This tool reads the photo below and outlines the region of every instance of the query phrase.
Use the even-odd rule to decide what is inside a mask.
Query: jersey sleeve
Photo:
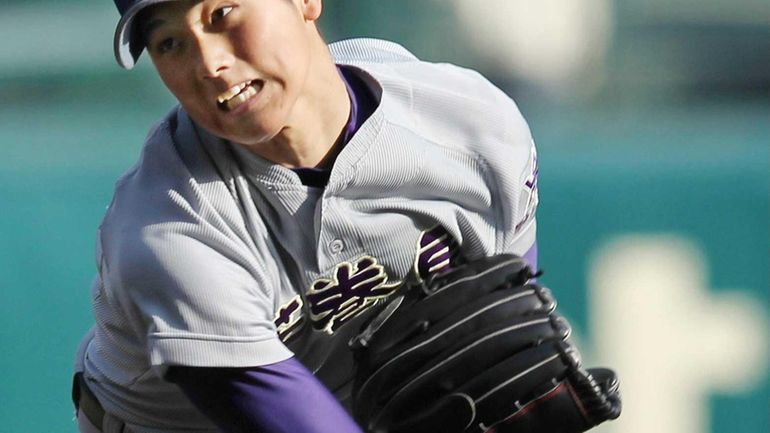
[[[103,329],[144,348],[151,366],[162,370],[171,365],[211,367],[242,367],[268,364],[286,359],[292,355],[278,338],[273,320],[279,281],[275,261],[267,261],[236,217],[238,210],[224,183],[216,181],[215,174],[207,184],[195,180],[206,176],[193,177],[170,146],[146,149],[139,169],[121,180],[101,228],[100,241],[100,274],[107,311],[96,311],[96,315],[109,322]]]
[[[539,172],[536,146],[526,122],[515,103],[500,91],[501,117],[505,117],[505,126],[501,144],[494,147],[488,160],[495,173],[498,202],[500,206],[497,229],[501,247],[500,252],[517,254],[521,256],[536,257],[536,234],[537,230],[536,213],[539,202],[538,184]]]
[[[531,138],[528,143],[529,151],[517,178],[513,193],[514,209],[512,216],[512,232],[507,243],[507,251],[524,256],[528,255],[534,258],[534,263],[536,267],[536,232],[537,228],[536,217],[536,212],[539,201],[538,184],[539,171],[537,163],[537,154],[534,142]]]
[[[133,250],[121,258],[116,270],[107,281],[116,282],[114,287],[125,300],[129,311],[134,314],[146,336],[151,365],[156,366],[174,365],[217,366],[231,367],[257,365],[274,362],[290,355],[278,339],[273,321],[271,292],[267,278],[254,277],[236,258],[194,236],[195,226],[176,227],[170,234],[163,226],[148,229],[146,244],[132,246]]]
[[[477,162],[476,171],[466,178],[469,185],[481,180],[490,195],[490,211],[478,225],[480,229],[486,224],[494,234],[494,242],[490,242],[487,253],[513,253],[523,257],[531,251],[536,241],[536,211],[539,199],[537,187],[538,171],[536,147],[528,125],[517,104],[505,93],[476,71],[451,65],[439,64],[426,68],[414,65],[410,76],[421,83],[412,93],[421,96],[420,103],[414,102],[414,110],[420,114],[420,129],[430,140],[448,145]]]

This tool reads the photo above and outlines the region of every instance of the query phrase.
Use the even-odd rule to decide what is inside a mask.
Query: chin
[[[278,115],[280,113],[267,113],[263,110],[258,113],[254,112],[235,117],[231,117],[223,113],[218,113],[213,116],[209,113],[202,115],[194,115],[188,111],[195,122],[211,133],[227,140],[253,148],[274,139],[285,127],[284,116]]]
[[[278,135],[280,129],[273,131],[263,128],[240,128],[224,130],[222,134],[217,134],[235,143],[247,146],[252,148],[261,144],[268,142]]]
[[[250,145],[256,145],[267,142],[273,139],[281,133],[285,126],[285,122],[278,121],[278,119],[271,121],[263,116],[254,116],[249,119],[244,119],[236,125],[234,125],[229,129],[234,137],[231,141],[237,141],[243,144]]]

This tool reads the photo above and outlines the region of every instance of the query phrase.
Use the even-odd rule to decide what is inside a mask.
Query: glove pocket
[[[480,425],[490,427],[519,412],[531,410],[533,402],[541,399],[562,382],[568,374],[569,366],[562,354],[560,347],[562,343],[560,340],[552,340],[543,344],[527,348],[503,360],[461,386],[457,392],[467,396],[475,403],[476,422]]]
[[[369,401],[368,407],[386,417],[395,414],[419,413],[435,405],[437,401],[457,391],[461,386],[482,375],[489,369],[520,352],[548,341],[560,341],[564,336],[564,330],[557,321],[546,315],[535,315],[526,317],[504,318],[455,340],[443,350],[420,359],[415,354],[418,349],[393,359],[372,373],[357,389],[358,401]],[[404,366],[419,364],[418,368],[410,369]],[[417,358],[406,360],[411,356]]]

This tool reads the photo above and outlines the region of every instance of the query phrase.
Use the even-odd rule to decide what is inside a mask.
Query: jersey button
[[[344,249],[344,242],[339,239],[335,239],[329,243],[329,248],[332,254],[337,254],[341,253]]]

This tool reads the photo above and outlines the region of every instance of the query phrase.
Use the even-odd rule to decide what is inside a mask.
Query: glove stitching
[[[486,306],[449,327],[427,340],[400,353],[388,361],[373,372],[360,388],[359,394],[367,387],[373,377],[375,376],[385,368],[399,360],[408,354],[434,341],[448,332],[460,326],[466,322],[487,311],[502,304],[533,294],[535,290],[529,290],[529,291],[518,293],[502,299],[492,304]],[[549,319],[544,319],[539,322],[541,323]]]
[[[516,259],[509,260],[484,270],[482,272],[455,280],[443,286],[438,288],[433,294],[441,292],[460,283],[477,279],[484,276],[489,273],[511,264],[521,262],[521,258],[514,258]],[[441,277],[440,273],[438,277]]]
[[[580,396],[571,383],[567,382],[567,389],[571,396],[573,401],[581,414],[589,425],[593,426],[597,424],[590,415],[589,412],[583,404]]]
[[[500,424],[509,423],[518,418],[530,412],[539,405],[551,399],[559,393],[561,389],[566,389],[568,385],[564,382],[561,382],[551,389],[517,409],[514,413],[495,424]]]
[[[502,388],[526,375],[552,361],[559,358],[560,356],[559,354],[555,354],[521,372],[515,376],[504,382],[500,384],[480,397],[476,401],[479,403],[488,397]]]
[[[488,335],[485,337],[478,340],[459,351],[446,358],[446,359],[430,368],[409,382],[398,390],[381,409],[378,415],[374,420],[375,426],[384,412],[385,413],[389,405],[401,394],[411,386],[425,376],[440,368],[445,364],[456,358],[478,345],[488,340],[501,334],[529,326],[545,323],[550,320],[547,318],[527,322],[511,326],[500,330]],[[374,375],[372,375],[367,382],[368,383]],[[362,386],[362,391],[365,386]]]
[[[472,413],[469,421],[467,425],[462,429],[465,430],[471,426],[476,418],[476,405],[473,399],[468,394],[459,392],[458,393],[454,393],[449,396],[450,397],[454,396],[458,396],[464,399],[469,403]]]

